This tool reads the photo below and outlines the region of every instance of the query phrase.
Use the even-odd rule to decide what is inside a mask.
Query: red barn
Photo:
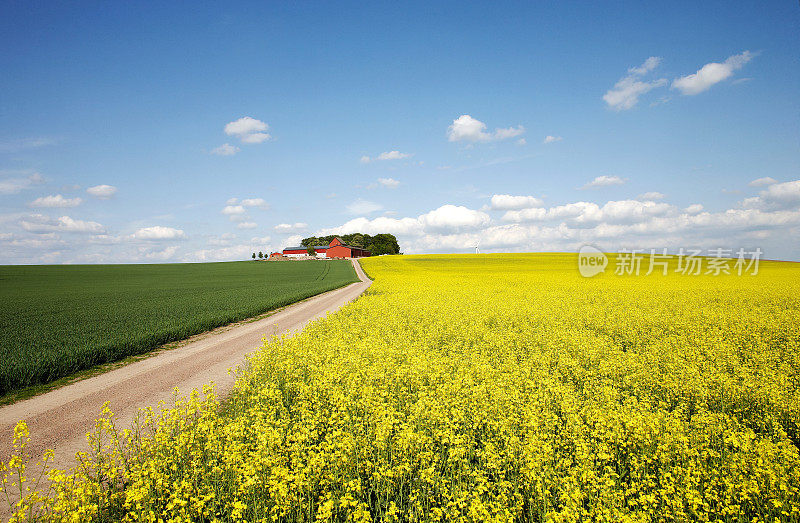
[[[352,258],[367,257],[371,255],[370,251],[358,247],[354,247],[343,244],[340,238],[336,237],[330,242],[325,255],[329,258]]]

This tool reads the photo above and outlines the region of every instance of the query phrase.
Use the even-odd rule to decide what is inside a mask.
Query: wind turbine
[[[475,254],[479,254],[479,249],[480,241],[478,241],[475,246]]]

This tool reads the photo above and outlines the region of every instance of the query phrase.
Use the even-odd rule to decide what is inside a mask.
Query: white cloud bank
[[[697,247],[709,249],[720,247],[733,248],[762,246],[768,256],[777,257],[782,254],[770,254],[770,246],[775,250],[786,249],[788,238],[800,239],[800,180],[769,186],[750,202],[751,207],[708,212],[699,204],[693,204],[683,209],[667,202],[648,200],[614,200],[603,203],[580,201],[547,207],[526,205],[539,204],[526,196],[494,195],[490,200],[498,208],[511,207],[497,221],[482,211],[455,205],[445,205],[416,217],[357,217],[339,226],[319,230],[316,235],[343,234],[358,232],[373,234],[387,232],[397,236],[405,253],[472,251],[478,242],[485,251],[515,252],[544,251],[561,251],[576,252],[582,244],[590,243],[609,250],[624,248],[664,248]],[[800,259],[800,251],[795,250],[790,256]]]
[[[474,252],[474,246],[479,243],[483,252],[577,251],[586,242],[605,250],[667,248],[674,252],[680,247],[713,248],[762,248],[767,258],[800,259],[800,180],[762,184],[752,196],[743,200],[736,208],[708,211],[699,202],[683,207],[658,198],[563,202],[547,206],[536,196],[497,194],[487,197],[481,209],[449,204],[412,216],[358,216],[339,226],[318,230],[317,235],[362,232],[372,234],[387,232],[397,236],[403,251],[409,254],[431,252]],[[208,238],[204,244],[197,244],[199,237],[189,238],[183,230],[161,226],[139,228],[132,235],[111,235],[100,223],[63,216],[55,218],[39,214],[0,215],[4,229],[0,236],[0,249],[7,263],[106,263],[116,261],[215,261],[248,258],[253,250],[269,250],[269,238],[243,242],[230,233]],[[303,223],[275,225],[275,231],[282,235],[302,230]],[[299,233],[275,248],[300,243]],[[254,222],[243,220],[242,228]]]
[[[749,51],[745,51],[740,54],[731,56],[721,63],[712,62],[705,65],[695,73],[675,79],[672,83],[671,88],[679,91],[685,95],[696,95],[709,89],[714,85],[731,77],[735,71],[739,70],[756,55]]]
[[[464,114],[455,119],[448,129],[447,134],[448,141],[455,142],[462,141],[474,143],[477,142],[485,142],[500,141],[516,137],[524,133],[526,129],[521,125],[516,127],[502,128],[497,128],[493,133],[486,132],[486,124],[466,114]]]
[[[563,140],[563,138],[559,136],[557,136],[547,135],[544,139],[542,143],[544,144],[548,144],[558,142]]]

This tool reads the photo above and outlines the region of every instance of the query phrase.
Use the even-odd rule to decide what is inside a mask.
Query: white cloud
[[[525,129],[521,125],[515,128],[514,127],[506,128],[500,128],[496,129],[493,135],[493,140],[503,140],[507,139],[514,138],[524,133]]]
[[[654,191],[646,192],[636,197],[640,200],[649,200],[651,201],[656,200],[660,200],[665,199],[666,195],[662,193]]]
[[[402,153],[396,150],[393,151],[383,152],[378,155],[377,160],[394,160],[407,158],[413,155],[406,153]]]
[[[641,66],[629,68],[627,75],[619,80],[612,89],[608,90],[603,98],[609,107],[616,110],[625,110],[633,108],[638,102],[639,97],[655,88],[663,86],[667,84],[667,80],[662,78],[651,81],[644,81],[640,78],[655,69],[660,64],[661,58],[657,57],[649,57]]]
[[[245,207],[255,207],[264,210],[268,210],[269,206],[264,199],[260,198],[248,198],[241,201],[241,205]]]
[[[525,130],[523,126],[504,128],[498,128],[492,133],[486,133],[486,124],[466,114],[458,117],[449,127],[447,131],[447,137],[449,141],[485,142],[498,141],[516,137],[524,133]]]
[[[544,139],[542,143],[544,144],[548,144],[561,141],[564,139],[562,137],[558,136],[547,135]]]
[[[162,226],[153,226],[151,227],[141,228],[131,235],[131,238],[135,240],[152,240],[156,241],[165,240],[176,240],[185,238],[186,236],[183,230]]]
[[[797,180],[788,182],[771,184],[761,191],[757,197],[747,198],[740,203],[742,207],[748,209],[776,210],[792,208],[800,208],[800,180]]]
[[[117,192],[117,188],[113,186],[103,184],[87,188],[86,192],[90,195],[96,198],[105,200],[113,197]]]
[[[286,223],[282,223],[274,226],[274,230],[280,233],[290,233],[305,230],[308,228],[308,223],[298,222],[293,224]]]
[[[269,204],[262,198],[247,198],[241,199],[233,197],[228,199],[225,206],[220,213],[227,215],[232,218],[244,216],[247,212],[247,208],[255,208],[263,210],[269,210]]]
[[[225,125],[224,132],[228,135],[238,137],[242,143],[252,144],[259,143],[269,140],[272,137],[266,132],[269,128],[268,124],[264,122],[248,116],[245,116],[229,123]]]
[[[16,194],[37,184],[43,183],[44,179],[39,173],[35,173],[23,178],[16,177],[10,178],[0,179],[0,194]]]
[[[32,207],[64,208],[75,207],[82,203],[82,199],[78,197],[74,198],[65,198],[60,194],[55,195],[51,195],[37,198],[28,204]]]
[[[240,136],[268,130],[268,126],[265,122],[246,116],[225,125],[224,131],[227,135]]]
[[[251,144],[255,144],[262,143],[269,140],[271,137],[271,135],[267,133],[253,133],[251,134],[244,135],[240,137],[242,143]]]
[[[257,227],[257,223],[251,222],[242,222],[237,224],[237,228],[242,229],[252,229]]]
[[[489,216],[483,212],[464,207],[447,204],[415,218],[406,217],[402,218],[395,218],[383,216],[372,219],[361,217],[350,220],[340,227],[322,229],[318,231],[317,235],[345,234],[359,232],[370,234],[389,233],[404,236],[421,236],[427,232],[433,233],[466,231],[488,225],[491,220]]]
[[[394,151],[389,151],[380,153],[377,157],[372,158],[365,155],[360,158],[360,162],[366,164],[375,161],[400,160],[401,159],[410,158],[414,154],[406,153],[402,153],[396,150],[392,150]]]
[[[255,237],[251,238],[251,243],[258,244],[267,244],[271,241],[271,237],[269,236],[264,236],[262,237]]]
[[[695,73],[676,79],[672,82],[671,88],[679,90],[683,95],[695,95],[705,91],[714,85],[731,77],[735,71],[741,68],[753,58],[755,54],[745,50],[742,54],[731,56],[722,63],[711,62],[705,65]]]
[[[583,186],[582,189],[589,189],[612,186],[625,184],[625,180],[617,176],[602,175],[595,178]]]
[[[223,156],[230,156],[235,154],[240,151],[240,147],[234,146],[226,143],[212,150],[211,153],[212,154]]]
[[[291,246],[300,246],[303,238],[301,235],[294,235],[292,236],[287,237],[286,241],[284,245],[288,247]]]
[[[593,226],[601,222],[612,223],[621,223],[635,221],[648,217],[665,215],[676,210],[670,205],[665,203],[657,203],[652,201],[624,200],[610,201],[602,206],[592,202],[578,202],[552,207],[548,209],[539,208],[518,210],[506,212],[502,219],[508,222],[564,221],[574,227]]]
[[[661,61],[661,57],[649,57],[641,66],[637,67],[633,67],[628,70],[629,74],[637,76],[641,76],[655,69],[660,65]]]
[[[400,184],[400,182],[392,178],[378,178],[377,182],[384,187],[391,189],[397,188]]]
[[[56,219],[52,219],[46,216],[39,214],[27,216],[20,220],[19,224],[24,230],[35,233],[46,232],[90,233],[97,234],[101,234],[105,232],[105,228],[98,222],[77,220],[67,216],[62,216]]]
[[[347,212],[351,214],[369,214],[383,209],[383,206],[377,203],[365,200],[360,198],[346,206]]]
[[[488,225],[491,221],[489,216],[485,212],[470,209],[466,207],[447,204],[420,216],[419,221],[426,229],[439,230],[452,230],[473,229]]]
[[[242,215],[246,213],[246,211],[243,205],[227,205],[222,209],[221,213],[225,215],[231,216],[238,215]]]
[[[406,236],[413,235],[417,235],[422,233],[422,227],[418,219],[412,218],[403,218],[397,219],[383,216],[371,219],[363,217],[355,218],[338,227],[325,229],[321,229],[317,234],[323,236],[334,234],[347,234],[359,232],[367,234],[374,234],[387,233]]]
[[[777,183],[776,179],[769,177],[763,177],[751,181],[748,185],[754,187],[760,187],[769,185]]]
[[[700,204],[692,204],[687,207],[686,206],[685,212],[688,214],[692,215],[697,214],[703,211],[704,207]]]
[[[490,205],[492,210],[512,210],[536,207],[540,207],[544,204],[542,200],[533,196],[517,196],[505,194],[496,194],[491,197]]]

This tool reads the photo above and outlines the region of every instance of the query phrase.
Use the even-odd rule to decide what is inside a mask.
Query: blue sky
[[[485,251],[575,251],[586,242],[604,248],[762,248],[766,257],[800,260],[800,70],[797,53],[800,19],[797,2],[597,3],[406,3],[334,4],[300,3],[63,3],[14,1],[0,7],[0,263],[208,261],[244,258],[252,251],[278,249],[307,235],[340,232],[394,232],[406,253]]]

